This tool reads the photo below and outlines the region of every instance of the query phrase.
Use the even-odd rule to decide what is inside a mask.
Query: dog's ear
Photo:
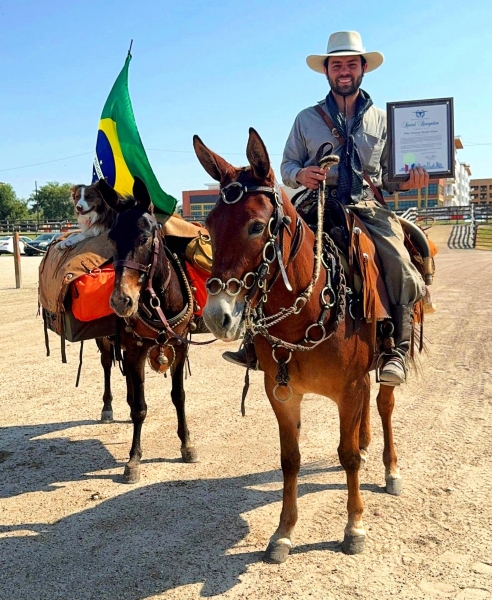
[[[69,188],[70,193],[72,200],[73,201],[75,202],[77,190],[85,186],[82,184],[77,184],[79,185],[74,185]]]
[[[99,179],[94,185],[110,208],[114,209],[115,211],[119,212],[125,208],[122,205],[121,199],[117,192],[107,183],[106,179]]]
[[[144,211],[148,212],[153,214],[153,207],[150,195],[148,191],[147,187],[142,179],[135,175],[133,189],[133,195],[136,201]]]

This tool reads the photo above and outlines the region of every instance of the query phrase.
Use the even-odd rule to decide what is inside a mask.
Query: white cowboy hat
[[[356,55],[363,56],[367,63],[366,73],[372,71],[378,68],[384,61],[384,56],[379,52],[366,52],[362,44],[362,40],[360,34],[355,31],[346,31],[344,32],[337,32],[330,35],[327,46],[327,53],[322,55],[311,55],[307,57],[306,61],[309,67],[313,70],[320,73],[324,73],[324,62],[328,56],[349,56]]]

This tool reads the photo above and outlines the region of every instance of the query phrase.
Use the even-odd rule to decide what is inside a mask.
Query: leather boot
[[[237,352],[227,351],[222,354],[222,357],[227,361],[243,367],[248,367],[253,370],[261,370],[256,355],[254,343],[250,342],[244,344]]]
[[[412,329],[412,305],[401,305],[391,307],[392,318],[394,329],[393,335],[395,343],[395,347],[389,355],[383,356],[383,365],[379,374],[380,384],[387,385],[395,386],[400,384],[406,382],[406,372],[405,357],[410,348],[411,335]]]

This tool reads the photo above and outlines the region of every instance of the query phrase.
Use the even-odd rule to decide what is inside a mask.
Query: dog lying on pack
[[[71,195],[74,205],[78,223],[80,227],[81,231],[73,234],[56,245],[61,249],[70,248],[89,237],[94,237],[109,229],[112,225],[116,216],[116,212],[106,204],[99,191],[99,182],[89,185],[75,185],[70,188]]]

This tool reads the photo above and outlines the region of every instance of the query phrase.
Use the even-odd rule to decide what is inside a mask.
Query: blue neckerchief
[[[338,182],[337,197],[339,201],[345,204],[357,202],[361,199],[363,183],[363,174],[364,170],[360,157],[359,152],[354,140],[354,136],[360,127],[365,113],[373,104],[372,100],[368,94],[360,88],[356,103],[353,126],[349,134],[348,129],[348,125],[343,114],[339,109],[331,90],[326,97],[326,106],[328,113],[340,135],[344,139],[345,143],[342,147],[342,154],[338,169]]]

